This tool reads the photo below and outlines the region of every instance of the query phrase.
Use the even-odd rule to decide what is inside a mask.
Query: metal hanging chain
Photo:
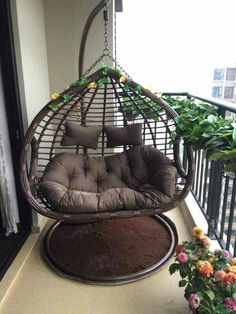
[[[110,51],[108,47],[108,33],[107,29],[108,29],[107,23],[109,19],[108,4],[111,1],[107,0],[105,8],[103,12],[104,26],[104,46],[103,53],[88,69],[84,72],[83,76],[87,76],[91,71],[91,70],[95,68],[97,64],[101,62],[105,57],[107,57],[114,63],[116,67],[120,68],[120,69],[128,78],[132,78],[130,76],[121,65],[117,62],[116,57],[116,16],[115,19],[115,39],[114,37],[115,43],[115,59],[110,53]]]

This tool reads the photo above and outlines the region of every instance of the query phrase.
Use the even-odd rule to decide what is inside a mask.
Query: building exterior
[[[214,69],[213,80],[212,93],[212,97],[221,99],[235,103],[236,103],[236,65],[235,65],[231,67],[226,67],[216,68]]]

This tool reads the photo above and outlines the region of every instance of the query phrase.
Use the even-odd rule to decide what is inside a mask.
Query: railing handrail
[[[185,92],[164,92],[163,95],[172,96],[185,96],[190,98],[192,97],[194,98],[210,104],[218,107],[221,109],[230,111],[236,113],[236,104],[233,104],[227,101],[221,100],[216,100],[216,99],[211,97],[207,98],[196,95],[191,93]]]

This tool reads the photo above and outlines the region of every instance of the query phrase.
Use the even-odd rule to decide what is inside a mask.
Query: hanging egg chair
[[[58,273],[68,277],[92,283],[113,284],[129,282],[148,276],[164,265],[173,254],[177,239],[176,231],[172,223],[163,213],[178,206],[185,198],[191,187],[193,175],[193,160],[190,146],[185,146],[186,156],[185,171],[182,166],[182,148],[184,144],[181,139],[172,140],[172,135],[175,131],[175,122],[176,112],[161,98],[141,86],[130,78],[117,67],[111,68],[103,65],[100,69],[91,74],[87,72],[66,90],[53,98],[35,117],[26,134],[21,157],[21,175],[22,187],[29,204],[39,213],[57,221],[50,229],[44,242],[44,256],[49,263]],[[72,243],[76,237],[82,239],[94,233],[95,224],[98,231],[95,242],[95,251],[101,241],[106,242],[111,238],[111,234],[104,240],[99,239],[105,229],[113,234],[115,221],[120,221],[124,230],[132,227],[124,225],[134,219],[148,219],[155,220],[172,236],[166,252],[158,262],[150,262],[142,268],[136,265],[136,270],[117,271],[116,275],[109,273],[102,274],[94,272],[95,266],[91,266],[89,275],[82,271],[96,259],[93,255],[85,265],[78,262],[78,250],[84,249],[78,244],[68,249],[68,242]],[[107,257],[116,254],[104,252]],[[138,226],[141,220],[137,220],[134,226]],[[107,57],[107,49],[103,55]],[[59,228],[63,234],[58,233]],[[78,229],[82,234],[78,235]]]

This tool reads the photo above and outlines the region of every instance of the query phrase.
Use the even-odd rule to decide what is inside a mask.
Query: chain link
[[[108,5],[110,1],[111,0],[106,0],[105,2],[106,4],[104,12],[104,46],[103,53],[88,69],[84,72],[83,76],[87,76],[90,72],[90,71],[94,69],[99,62],[101,62],[104,57],[108,57],[115,65],[117,67],[129,78],[131,78],[130,76],[124,69],[117,61],[116,48],[116,15],[115,18],[114,24],[115,28],[115,38],[114,36],[115,43],[115,47],[114,45],[115,51],[115,58],[112,57],[110,53],[110,51],[108,47],[108,33],[107,29],[108,29],[107,25],[108,17]]]

